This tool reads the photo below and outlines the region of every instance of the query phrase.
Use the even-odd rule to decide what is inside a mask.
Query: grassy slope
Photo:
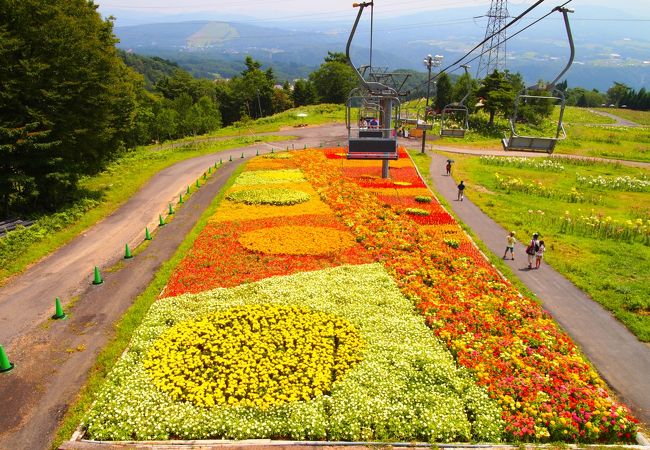
[[[494,173],[498,172],[502,177],[514,177],[539,181],[546,186],[565,191],[576,185],[576,173],[583,175],[611,175],[650,176],[650,171],[611,165],[567,166],[564,173],[553,173],[507,167],[497,167],[481,164],[477,157],[454,155],[456,173],[475,187],[467,194],[481,209],[505,228],[515,230],[518,236],[528,236],[534,231],[539,231],[547,245],[546,261],[566,276],[581,289],[608,309],[643,341],[650,342],[650,268],[650,248],[640,243],[630,243],[584,236],[561,234],[557,226],[551,223],[551,218],[562,216],[568,210],[573,216],[597,214],[623,220],[641,218],[648,220],[650,213],[650,196],[646,193],[607,191],[578,186],[579,190],[587,195],[602,196],[602,204],[573,203],[516,192],[505,193],[497,188]],[[541,219],[537,210],[543,211],[546,218]]]

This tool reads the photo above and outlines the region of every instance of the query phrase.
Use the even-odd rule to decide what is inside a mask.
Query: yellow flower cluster
[[[299,190],[309,195],[310,199],[303,203],[284,206],[281,209],[274,205],[247,205],[243,203],[236,203],[231,201],[223,202],[220,206],[218,212],[209,220],[219,222],[233,221],[254,220],[275,217],[290,217],[304,215],[315,215],[332,214],[331,210],[320,198],[318,194],[308,182],[298,183],[273,184],[273,188],[282,189],[284,188],[289,189]],[[229,195],[243,189],[254,189],[250,186],[244,187],[234,187],[229,191]],[[265,189],[270,186],[262,184],[257,188]]]
[[[262,189],[246,189],[233,192],[229,194],[226,198],[231,201],[238,203],[244,203],[248,205],[274,205],[278,206],[291,205],[307,202],[311,196],[305,192],[296,189],[272,188],[264,188]]]
[[[254,230],[243,235],[239,238],[239,242],[246,248],[253,251],[270,254],[301,255],[322,255],[340,252],[355,245],[356,241],[351,233],[330,228],[305,226],[282,226],[284,227],[265,228]]]
[[[180,323],[166,331],[151,347],[143,364],[154,385],[166,393],[175,401],[185,401],[208,409],[217,405],[268,407],[285,403],[306,400],[329,392],[334,382],[342,378],[348,370],[360,362],[363,344],[358,330],[347,321],[339,317],[301,307],[273,305],[248,305],[208,314],[198,319]]]

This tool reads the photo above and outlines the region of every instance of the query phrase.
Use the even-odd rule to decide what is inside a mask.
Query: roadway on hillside
[[[515,260],[504,261],[515,274],[536,296],[543,306],[572,338],[587,356],[601,375],[625,403],[632,408],[635,415],[646,424],[650,424],[650,346],[641,342],[608,312],[546,263],[538,270],[529,270],[523,243],[518,243],[515,249]],[[448,201],[455,214],[499,257],[504,253],[507,231],[485,214],[466,197],[462,202],[457,201],[457,185],[459,181],[445,174],[446,157],[436,153],[429,153],[432,157],[430,172],[433,183],[440,195]],[[518,236],[520,240],[528,242],[529,236]],[[466,192],[471,191],[473,186],[468,185]]]
[[[240,162],[256,154],[282,150],[287,146],[298,148],[338,144],[346,139],[345,128],[340,125],[285,130],[284,134],[301,136],[297,139],[276,143],[263,143],[198,157],[178,163],[158,173],[133,197],[107,218],[7,283],[0,291],[0,340],[15,368],[11,371],[0,375],[0,450],[26,449],[35,450],[48,448],[61,418],[87,378],[88,372],[100,351],[114,334],[114,324],[150,282],[161,264],[168,260]],[[175,214],[168,225],[157,228],[159,213],[165,216],[170,202],[176,203],[178,196],[220,158],[227,162],[231,155],[234,163],[226,162]],[[91,285],[94,265],[106,269],[123,260],[125,242],[134,248],[143,241],[145,227],[156,231],[150,245],[134,258],[124,262],[124,267],[111,273],[103,272],[104,284],[96,286]],[[66,321],[53,321],[48,318],[54,313],[54,299],[60,297],[66,311],[72,299],[77,298]]]

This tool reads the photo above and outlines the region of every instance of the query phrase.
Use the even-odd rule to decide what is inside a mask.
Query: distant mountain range
[[[305,77],[322,63],[329,50],[343,52],[354,17],[348,23],[332,22],[295,22],[281,23],[272,28],[245,23],[207,20],[114,27],[120,42],[119,47],[130,52],[172,60],[196,75],[210,77],[231,77],[242,70],[245,56],[250,55],[267,67],[271,66],[280,80]],[[647,23],[614,8],[585,7],[570,16],[576,48],[575,63],[566,75],[570,87],[580,86],[591,89],[607,90],[616,80],[637,89],[650,86],[650,35],[647,31]],[[422,58],[428,54],[444,54],[443,67],[459,58],[484,38],[486,23],[484,8],[461,8],[399,17],[389,20],[377,18],[374,25],[372,65],[392,69],[413,69],[423,71]],[[550,80],[565,66],[569,52],[561,14],[555,13],[545,20],[507,41],[508,69],[522,74],[529,84],[541,79]],[[352,47],[353,62],[359,65],[369,63],[369,33],[367,24],[360,27]],[[475,75],[478,59],[471,63]],[[508,31],[513,35],[520,27]],[[522,27],[531,22],[522,21]]]

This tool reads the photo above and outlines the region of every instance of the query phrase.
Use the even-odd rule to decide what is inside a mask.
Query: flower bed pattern
[[[279,189],[246,189],[233,192],[227,196],[227,199],[236,203],[244,203],[248,205],[274,205],[278,206],[293,205],[306,202],[310,199],[310,195],[302,191],[293,189]]]
[[[308,399],[331,392],[332,383],[344,376],[348,370],[359,362],[362,343],[358,331],[343,319],[304,308],[270,305],[249,305],[209,314],[194,320],[185,321],[167,330],[151,347],[144,362],[144,368],[148,371],[153,383],[175,401],[180,400],[208,408],[218,405],[250,406],[263,408]]]
[[[435,198],[420,203],[418,196],[432,197],[407,157],[391,164],[391,180],[382,180],[379,162],[341,160],[342,148],[291,153],[289,158],[255,158],[236,181],[229,194],[247,190],[292,189],[309,193],[311,200],[297,205],[246,205],[225,200],[170,279],[162,300],[155,304],[134,336],[131,348],[118,363],[85,424],[94,439],[162,439],[257,438],[377,441],[514,441],[631,442],[637,426],[626,407],[613,401],[602,382],[569,339],[535,302],[520,295],[508,281],[504,281]],[[331,384],[331,389],[293,390],[294,398],[266,398],[260,391],[248,398],[252,378],[272,377],[270,364],[250,369],[253,359],[243,358],[232,380],[244,393],[206,391],[197,380],[188,388],[194,369],[203,364],[194,345],[176,355],[191,364],[158,363],[168,346],[157,341],[180,330],[195,344],[206,333],[191,334],[187,325],[208,318],[218,322],[226,310],[255,310],[253,305],[307,309],[340,318],[358,329],[364,345],[361,361]],[[212,340],[201,343],[200,353],[210,361]],[[295,375],[319,376],[306,367],[292,370]],[[158,377],[172,366],[178,379]],[[423,314],[414,316],[413,305]]]

